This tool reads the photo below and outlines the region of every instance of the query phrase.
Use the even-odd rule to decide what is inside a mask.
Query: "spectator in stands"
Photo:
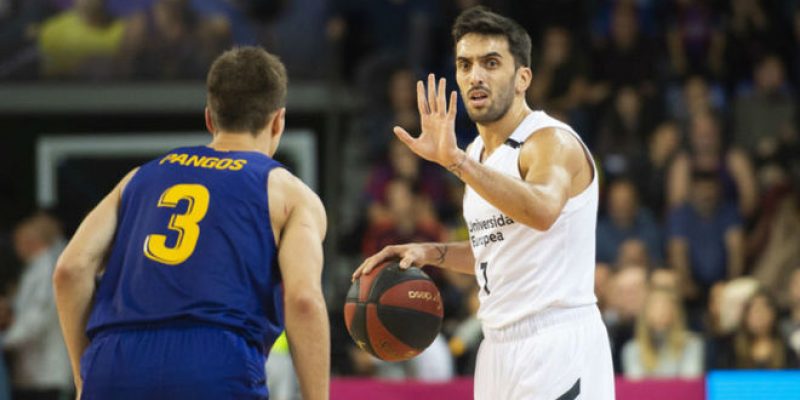
[[[762,218],[758,222],[755,229],[763,231],[763,248],[754,259],[752,273],[766,289],[773,293],[785,293],[786,278],[797,265],[800,255],[800,199],[800,160],[795,153],[795,158],[788,166],[788,175],[784,184],[774,191],[769,193],[773,195],[770,203],[765,201],[764,208],[760,209]]]
[[[648,251],[646,243],[640,239],[636,238],[631,238],[624,241],[620,244],[618,253],[615,265],[618,270],[630,266],[643,267],[648,271],[656,266],[648,255]]]
[[[72,388],[72,377],[66,348],[61,335],[52,289],[52,275],[56,260],[64,246],[59,224],[52,217],[42,214],[38,214],[19,223],[14,236],[14,245],[19,258],[26,264],[24,268],[13,303],[14,321],[5,333],[2,342],[3,348],[15,354],[12,369],[13,398],[17,400],[51,399],[58,400]]]
[[[689,311],[693,312],[705,308],[705,294],[714,283],[741,275],[744,267],[743,230],[741,218],[736,208],[721,196],[721,183],[718,175],[714,173],[696,171],[692,174],[689,201],[678,207],[671,212],[668,223],[668,236],[669,264],[681,275],[681,286],[687,299],[697,301],[695,309]]]
[[[780,38],[781,27],[769,18],[764,2],[756,0],[732,0],[728,11],[723,15],[725,31],[724,33],[725,39],[724,61],[725,75],[729,92],[733,92],[739,84],[750,79],[753,70],[757,61],[782,44]]]
[[[606,305],[603,318],[609,331],[612,352],[612,356],[615,372],[622,373],[621,353],[623,347],[634,335],[635,320],[643,309],[645,300],[647,296],[647,270],[644,266],[628,265],[615,273],[611,279],[606,297]]]
[[[258,24],[256,20],[260,19],[262,23],[273,17],[275,12],[280,11],[286,0],[259,0],[241,1],[219,0],[191,0],[191,6],[193,11],[198,17],[210,23],[216,30],[229,33],[234,45],[240,46],[251,45],[258,45],[260,41]]]
[[[754,278],[742,277],[728,281],[716,282],[710,289],[707,313],[702,330],[705,336],[705,349],[706,357],[705,364],[707,370],[720,369],[729,369],[735,367],[734,336],[735,332],[741,324],[746,303],[759,289],[758,283]]]
[[[409,242],[443,241],[446,231],[439,221],[430,201],[423,196],[417,196],[408,180],[394,179],[387,184],[385,196],[385,205],[380,205],[373,209],[370,226],[365,234],[362,249],[364,255],[373,254],[387,245]]]
[[[537,67],[537,85],[532,85],[529,89],[528,96],[531,103],[547,111],[560,111],[566,113],[577,112],[584,102],[588,89],[587,72],[584,60],[577,57],[581,53],[575,50],[572,42],[573,40],[569,30],[560,26],[552,26],[545,30],[540,53],[534,62]]]
[[[650,275],[649,284],[651,288],[668,290],[679,294],[679,278],[677,273],[672,268],[657,268],[652,270]]]
[[[671,121],[667,121],[658,125],[649,137],[648,143],[647,162],[639,170],[632,171],[631,175],[640,191],[642,203],[648,206],[659,222],[664,220],[666,213],[666,189],[668,169],[678,153],[681,140],[681,134],[677,124]]]
[[[714,11],[710,1],[675,0],[670,16],[671,22],[666,34],[667,44],[671,66],[675,74],[679,76],[701,73],[717,76],[721,74],[723,65],[724,35],[721,29],[718,15]]]
[[[136,78],[151,79],[203,79],[210,63],[222,50],[230,45],[230,36],[227,27],[216,24],[213,20],[197,16],[192,9],[190,0],[159,0],[149,9],[135,14],[128,19],[127,23],[125,52],[121,55],[125,58],[131,75]]]
[[[611,183],[607,190],[607,211],[605,215],[601,216],[597,224],[597,261],[609,263],[614,261],[619,251],[620,245],[626,240],[634,238],[644,242],[649,260],[659,265],[663,259],[662,246],[662,240],[659,227],[651,212],[644,207],[640,206],[639,198],[635,185],[628,179],[619,179]]]
[[[18,78],[35,79],[38,75],[36,69],[31,67],[36,65],[36,56],[35,47],[37,26],[44,20],[60,10],[53,0],[1,0],[0,5],[0,71],[0,79]]]
[[[385,75],[380,76],[380,88],[376,89],[375,85],[369,84],[365,96],[367,102],[366,107],[368,114],[364,116],[361,138],[368,146],[363,150],[372,156],[384,154],[394,136],[391,134],[393,126],[409,126],[416,129],[419,124],[419,114],[417,109],[415,76],[409,68],[402,67],[391,70],[388,74],[388,81]]]
[[[125,26],[123,20],[115,20],[107,11],[104,0],[75,0],[74,7],[43,22],[39,36],[38,44],[42,59],[42,74],[49,78],[105,78],[111,76],[115,71],[112,66],[121,49]]]
[[[395,179],[405,180],[417,191],[431,201],[437,211],[448,206],[447,191],[447,183],[440,169],[435,168],[430,163],[422,161],[417,157],[403,144],[396,137],[389,142],[388,157],[378,162],[373,168],[366,185],[366,194],[368,203],[372,209],[387,203],[387,189],[391,181]]]
[[[797,368],[797,361],[793,352],[789,350],[779,331],[778,324],[778,310],[777,305],[769,293],[762,289],[754,294],[746,303],[741,324],[734,336],[735,368],[742,369],[774,369]]]
[[[649,42],[647,36],[639,34],[640,28],[635,9],[629,3],[617,2],[611,18],[610,40],[595,51],[594,59],[592,65],[595,84],[590,97],[596,102],[624,86],[630,86],[646,99],[656,96],[656,87],[658,74],[657,67],[657,55],[654,51],[655,45]]]
[[[744,148],[751,149],[759,156],[766,156],[775,151],[781,142],[787,141],[796,135],[794,126],[797,104],[793,98],[786,81],[783,63],[779,57],[773,54],[766,57],[758,63],[753,71],[754,86],[752,92],[738,96],[734,106],[734,131],[735,143]]]
[[[687,330],[679,297],[675,292],[661,288],[653,288],[649,293],[643,309],[637,319],[635,337],[624,346],[622,360],[625,377],[630,379],[653,378],[697,378],[703,374],[703,343],[701,338]]]
[[[709,112],[702,112],[692,117],[689,129],[689,147],[677,156],[669,170],[667,186],[668,203],[671,208],[677,207],[689,200],[689,193],[692,171],[700,171],[718,175],[722,187],[721,198],[735,201],[742,216],[748,218],[753,215],[758,197],[758,189],[756,183],[754,170],[746,153],[736,148],[725,148],[717,118]]]
[[[781,332],[791,351],[793,351],[796,359],[800,359],[800,262],[795,261],[798,263],[792,273],[790,274],[788,288],[786,296],[786,303],[787,315],[781,323]]]
[[[645,140],[653,125],[639,93],[634,87],[626,86],[617,91],[615,95],[613,105],[603,119],[598,129],[598,135],[594,152],[601,162],[604,172],[613,177],[631,174],[646,163],[645,148]]]
[[[786,316],[781,323],[781,332],[789,347],[794,353],[796,358],[800,358],[800,263],[797,263],[789,278],[789,285],[786,298]]]
[[[668,113],[683,127],[689,127],[694,116],[704,113],[709,112],[715,115],[722,115],[727,105],[723,89],[701,75],[692,75],[685,80],[680,88],[679,93],[668,95]]]
[[[377,64],[381,64],[391,59],[407,60],[413,63],[412,70],[418,73],[431,70],[433,55],[431,47],[433,34],[440,15],[437,2],[418,0],[397,1],[391,0],[374,0],[366,2],[340,0],[331,2],[331,8],[327,31],[328,39],[336,45],[341,45],[343,49],[344,72],[348,76],[352,76],[354,72],[366,73]]]

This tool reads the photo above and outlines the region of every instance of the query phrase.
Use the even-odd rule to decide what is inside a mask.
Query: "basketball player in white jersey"
[[[615,398],[609,340],[598,310],[593,289],[595,257],[595,229],[598,200],[598,181],[590,152],[572,128],[540,111],[531,111],[524,97],[533,77],[530,66],[531,38],[513,21],[480,7],[463,12],[452,27],[456,48],[457,82],[470,117],[477,125],[479,135],[465,152],[457,148],[455,136],[456,92],[445,95],[445,80],[428,76],[427,88],[418,81],[417,90],[422,133],[416,138],[398,126],[393,131],[416,155],[444,166],[467,184],[464,199],[464,215],[470,234],[470,241],[443,244],[429,243],[389,246],[365,260],[353,275],[355,279],[390,259],[400,259],[401,267],[429,265],[475,275],[480,286],[478,317],[482,323],[485,338],[480,348],[475,373],[475,398],[483,400],[567,400],[576,399],[609,400]]]

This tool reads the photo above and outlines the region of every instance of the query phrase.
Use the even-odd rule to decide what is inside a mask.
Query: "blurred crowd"
[[[534,38],[533,84],[528,93],[529,104],[571,124],[595,153],[603,189],[597,231],[596,293],[611,337],[616,372],[631,378],[696,377],[711,369],[746,368],[799,368],[800,348],[800,144],[797,97],[800,86],[800,0],[563,0],[557,1],[455,0],[0,0],[0,79],[202,79],[209,62],[222,49],[235,44],[261,44],[282,56],[293,79],[330,78],[349,86],[362,101],[358,113],[344,123],[340,178],[344,197],[338,200],[341,225],[336,246],[352,267],[385,245],[413,241],[467,240],[461,214],[463,185],[439,167],[421,161],[390,134],[393,124],[418,131],[414,82],[430,71],[454,81],[453,48],[448,29],[458,12],[479,3],[517,19]],[[356,348],[345,332],[340,304],[331,304],[335,374],[440,380],[471,373],[481,336],[474,278],[425,268],[441,289],[446,315],[441,336],[416,362],[383,364]],[[9,333],[20,320],[7,304],[20,299],[26,273],[51,254],[17,252],[25,267],[15,297],[9,289],[0,305],[0,323]],[[461,107],[458,114],[457,135],[463,148],[477,133]],[[11,375],[17,385],[19,364],[15,358]]]

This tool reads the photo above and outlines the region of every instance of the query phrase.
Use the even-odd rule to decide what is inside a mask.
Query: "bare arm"
[[[327,228],[325,209],[318,197],[300,181],[283,169],[276,169],[269,176],[270,209],[277,213],[285,211],[285,218],[280,229],[278,249],[278,261],[283,280],[285,309],[285,326],[293,360],[303,398],[310,400],[328,400],[330,372],[330,335],[327,311],[321,285],[323,262],[322,244]]]
[[[684,238],[680,237],[674,237],[669,240],[668,247],[668,257],[669,263],[673,269],[677,272],[684,298],[693,299],[699,294],[697,286],[691,274],[688,250],[688,244]]]
[[[681,153],[673,161],[668,170],[667,181],[667,204],[672,208],[679,206],[685,202],[688,198],[691,175],[689,158],[686,153]]]
[[[80,358],[89,343],[85,333],[86,326],[95,289],[95,278],[100,271],[111,246],[117,226],[117,214],[122,192],[125,186],[134,174],[135,170],[127,175],[85,218],[59,258],[53,277],[55,299],[62,331],[69,355],[73,373],[74,382],[78,391],[82,388],[80,373]]]
[[[744,272],[744,264],[745,260],[744,255],[744,234],[741,228],[737,227],[736,228],[732,228],[727,231],[724,238],[726,247],[727,257],[728,278],[731,279],[741,276]]]
[[[450,170],[486,200],[514,220],[533,228],[544,231],[549,229],[555,222],[569,198],[573,180],[581,171],[582,167],[588,165],[583,148],[571,134],[554,128],[546,128],[533,135],[522,145],[519,162],[524,180],[520,180],[489,168],[463,154],[462,159]]]
[[[757,206],[758,200],[758,185],[756,181],[755,173],[752,165],[746,154],[738,150],[732,150],[727,154],[728,162],[732,176],[736,184],[739,197],[739,209],[743,216],[748,217],[752,216]]]
[[[379,252],[368,258],[356,269],[352,276],[353,280],[357,279],[363,274],[369,274],[375,267],[393,259],[400,259],[399,265],[403,270],[413,265],[418,266],[430,265],[465,274],[474,274],[474,268],[475,260],[469,242],[463,241],[461,242],[439,243],[415,243],[400,245],[387,246]]]

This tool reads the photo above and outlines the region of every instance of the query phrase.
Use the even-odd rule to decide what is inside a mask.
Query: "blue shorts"
[[[158,400],[267,399],[265,367],[265,357],[259,349],[234,332],[214,327],[164,328],[102,332],[95,336],[81,358],[81,376],[84,382],[81,400],[139,400],[143,399]]]

